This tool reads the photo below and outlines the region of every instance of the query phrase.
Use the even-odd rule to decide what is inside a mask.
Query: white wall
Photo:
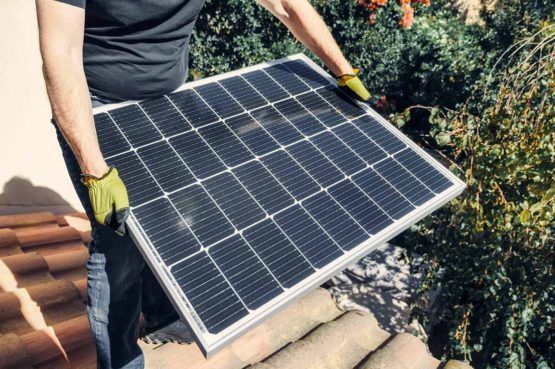
[[[0,0],[0,7],[0,214],[48,210],[59,214],[82,209],[68,177],[50,119],[50,109],[42,76],[34,0]]]

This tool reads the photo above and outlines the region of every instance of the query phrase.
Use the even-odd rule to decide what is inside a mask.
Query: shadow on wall
[[[21,177],[15,176],[5,183],[4,187],[0,195],[0,215],[5,214],[14,214],[35,211],[50,211],[56,214],[65,213],[74,213],[78,211],[70,205],[70,203],[64,199],[64,197],[55,191],[49,188],[41,186],[36,186],[29,180]]]

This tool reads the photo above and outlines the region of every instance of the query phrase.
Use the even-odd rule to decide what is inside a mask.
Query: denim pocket
[[[105,254],[93,252],[89,257],[87,264],[87,276],[88,298],[88,306],[90,314],[95,320],[105,323],[108,323],[108,319],[110,300],[110,286],[105,268],[106,264]]]

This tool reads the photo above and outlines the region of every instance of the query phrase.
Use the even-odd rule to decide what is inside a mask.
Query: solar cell
[[[291,60],[293,61],[284,62],[283,65],[292,72],[295,76],[299,78],[311,87],[315,89],[320,87],[329,85],[330,83],[328,79],[323,76],[323,75],[312,68],[306,63],[302,61],[298,60]]]
[[[244,78],[240,76],[223,79],[220,83],[235,100],[243,107],[247,110],[251,110],[262,106],[267,104],[267,103],[263,96],[258,93]]]
[[[108,159],[108,164],[117,167],[121,178],[125,181],[129,194],[129,198],[131,206],[135,206],[154,199],[162,195],[162,191],[143,163],[141,161],[135,152],[128,152]]]
[[[341,171],[347,175],[351,175],[362,170],[362,169],[366,168],[366,163],[361,159],[347,146],[331,132],[325,132],[314,137],[312,141],[316,147],[334,163]]]
[[[412,149],[410,148],[397,153],[394,157],[404,168],[417,177],[430,189],[437,194],[440,193],[453,185],[453,182],[443,175],[435,168],[427,162]]]
[[[355,125],[369,138],[373,141],[383,150],[390,154],[398,152],[404,149],[407,145],[402,140],[397,137],[390,131],[371,116],[366,115],[354,121]]]
[[[233,170],[234,173],[245,187],[261,205],[267,213],[272,214],[294,203],[294,199],[285,189],[260,162],[252,161]]]
[[[160,98],[95,109],[95,121],[101,150],[109,163],[117,167],[128,189],[131,203],[130,233],[181,315],[188,322],[205,354],[212,354],[297,296],[318,285],[462,191],[463,184],[366,106],[352,101],[336,88],[331,79],[303,55],[195,82]]]
[[[172,269],[172,273],[176,281],[195,311],[198,315],[210,333],[218,333],[235,321],[248,314],[248,310],[232,288],[227,280],[211,259],[204,251],[193,256],[188,260],[176,265]]]
[[[393,158],[389,158],[375,165],[375,169],[380,175],[397,189],[410,201],[415,205],[422,205],[427,201],[434,197],[433,193],[415,177],[397,162]]]
[[[237,229],[242,229],[252,224],[265,218],[266,214],[264,211],[238,180],[230,172],[225,172],[206,180],[203,184],[208,192]]]
[[[375,234],[383,229],[392,222],[391,218],[382,210],[351,181],[342,181],[342,182],[330,188],[329,193],[368,233]]]
[[[139,147],[162,139],[162,136],[152,123],[148,117],[137,104],[130,105],[115,109],[109,113],[116,124],[133,147]]]
[[[177,190],[193,183],[196,181],[192,174],[182,160],[178,157],[176,153],[166,141],[162,141],[138,149],[137,153],[139,157],[149,169],[149,170],[156,179],[161,188],[166,192],[171,192]]]
[[[254,157],[247,148],[233,133],[227,126],[222,123],[216,123],[199,129],[198,132],[207,143],[215,152],[227,166],[232,167],[251,159]]]
[[[283,290],[275,278],[257,255],[241,236],[235,235],[212,247],[208,251],[213,260],[221,270],[246,306],[250,309],[256,309],[280,294]]]
[[[203,99],[207,104],[220,118],[224,119],[244,112],[244,108],[217,82],[214,82],[196,87],[195,90]]]
[[[247,147],[256,155],[263,155],[280,148],[277,141],[272,138],[268,133],[253,117],[248,114],[244,114],[226,120],[226,124]]]
[[[169,142],[196,177],[203,179],[216,174],[226,169],[225,165],[210,148],[198,133],[194,131],[192,131],[183,135],[177,136],[169,140]]]
[[[405,215],[414,209],[414,208],[407,199],[372,169],[368,169],[359,173],[353,177],[354,183],[378,205],[393,219],[398,219]]]
[[[265,72],[275,81],[292,95],[296,95],[310,90],[310,86],[305,83],[299,78],[296,76],[292,75],[291,71],[287,67],[282,64],[276,64],[262,70]]]
[[[156,249],[159,256],[168,266],[183,260],[200,250],[201,246],[196,239],[188,226],[168,199],[164,198],[160,198],[133,209],[133,213],[140,223],[145,234]]]
[[[327,127],[333,127],[346,121],[346,117],[341,114],[338,110],[328,103],[317,94],[311,93],[306,93],[296,97],[297,100]]]
[[[289,147],[287,150],[296,161],[323,187],[327,187],[343,179],[345,177],[338,168],[323,154],[311,143],[307,141],[302,141]]]
[[[276,141],[282,145],[288,145],[294,142],[301,140],[303,137],[301,133],[280,113],[272,106],[269,106],[252,111],[251,114],[255,119]]]
[[[234,228],[219,208],[209,196],[202,186],[198,185],[194,185],[183,189],[170,195],[169,198],[172,203],[200,243],[204,246],[209,246],[219,240],[234,233]]]
[[[353,119],[366,114],[363,108],[350,99],[336,88],[332,86],[327,87],[322,89],[317,90],[318,95],[322,98],[343,115],[349,119]]]
[[[180,112],[192,125],[192,126],[197,128],[210,123],[217,121],[218,117],[214,112],[198,94],[193,89],[188,89],[168,95],[168,97],[175,106]]]
[[[277,110],[290,122],[294,125],[296,129],[306,136],[310,136],[325,130],[326,128],[321,122],[297,101],[294,99],[288,99],[279,102],[274,105]]]
[[[278,180],[292,195],[297,200],[301,200],[319,191],[320,187],[316,181],[285,151],[280,150],[270,154],[262,158],[262,162]]]
[[[282,231],[277,226],[274,222],[268,219],[248,229],[244,234],[245,239],[266,265],[283,287],[290,288],[314,272],[313,268],[307,260]]]
[[[192,128],[191,125],[166,96],[153,99],[145,100],[139,103],[139,105],[144,111],[163,135],[167,137],[170,136],[188,131]]]
[[[122,152],[128,151],[131,148],[128,142],[107,113],[99,113],[94,116],[95,126],[100,147],[102,154],[107,158]]]
[[[290,96],[287,91],[266,73],[262,70],[256,70],[251,72],[245,73],[243,76],[253,87],[263,95],[265,99],[271,103],[287,98]]]
[[[367,164],[371,165],[387,157],[388,154],[373,141],[365,135],[352,124],[344,124],[333,129],[333,132],[360,157],[365,160]]]
[[[303,206],[309,213],[343,250],[348,251],[359,245],[363,242],[368,239],[368,235],[364,230],[330,195],[325,192],[320,192],[315,196],[303,202]]]
[[[294,206],[277,215],[276,218],[276,223],[302,253],[313,266],[319,268],[323,267],[343,254],[338,246],[330,237],[302,207],[298,206]]]

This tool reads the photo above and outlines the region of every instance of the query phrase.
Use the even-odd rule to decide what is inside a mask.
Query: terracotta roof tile
[[[88,250],[84,247],[82,247],[76,251],[60,252],[55,254],[51,254],[44,257],[45,260],[48,265],[49,270],[52,276],[56,279],[64,279],[73,281],[86,278],[86,271],[85,267],[88,257]]]
[[[61,356],[65,356],[72,351],[83,347],[92,343],[92,337],[88,321],[86,315],[79,315],[81,316],[64,321],[53,326],[26,334],[19,337],[22,343],[29,359],[31,365],[37,365],[51,359]]]
[[[2,368],[19,368],[23,369],[32,368],[29,362],[30,362],[24,347],[19,337],[16,334],[10,333],[6,334],[0,335],[0,356],[2,364]]]
[[[58,217],[48,212],[17,215],[0,216],[0,363],[2,368],[30,368],[95,367],[94,347],[86,315],[86,273],[85,266],[88,255],[86,243],[90,237],[90,230],[86,228],[87,223],[82,221],[80,230],[73,228],[65,217]],[[74,366],[78,363],[86,363],[86,366]],[[67,365],[66,355],[71,361]],[[71,215],[78,218],[82,220],[82,216]]]
[[[61,280],[37,285],[27,288],[22,288],[9,292],[0,293],[0,334],[5,333],[15,333],[19,335],[30,333],[36,329],[59,323],[70,318],[85,314],[85,309],[79,288],[69,281]]]
[[[0,276],[0,286],[4,292],[10,291],[16,288],[26,287],[54,280],[48,269],[48,265],[43,257],[37,253],[26,253],[1,258],[0,268],[2,268]]]
[[[32,229],[43,228],[58,227],[58,223],[57,218],[53,213],[47,212],[39,212],[35,213],[30,213],[10,215],[0,215],[0,228],[23,229],[34,228]]]
[[[0,229],[0,257],[23,253],[19,245],[17,237],[14,231],[10,229]]]
[[[0,216],[0,368],[58,369],[71,368],[96,368],[95,351],[85,307],[87,284],[85,266],[88,256],[86,245],[90,238],[90,226],[83,214],[56,216],[50,212]],[[370,314],[357,311],[345,312],[337,307],[326,289],[317,289],[282,310],[209,359],[205,359],[196,344],[183,345],[169,344],[155,346],[142,343],[148,368],[229,369],[350,369],[354,368],[437,369],[441,363],[429,355],[425,345],[415,337],[402,333],[393,337],[378,327],[376,319]],[[451,369],[469,369],[468,365],[450,360],[444,367]]]
[[[435,369],[439,367],[440,361],[434,358],[428,353],[425,345],[421,340],[414,336],[407,333],[399,333],[394,337],[385,345],[371,355],[361,364],[360,369]]]
[[[79,232],[71,227],[66,226],[62,227],[52,227],[45,229],[40,229],[29,228],[21,230],[16,230],[16,235],[20,246],[25,248],[44,245],[79,240],[82,244],[82,239]]]

